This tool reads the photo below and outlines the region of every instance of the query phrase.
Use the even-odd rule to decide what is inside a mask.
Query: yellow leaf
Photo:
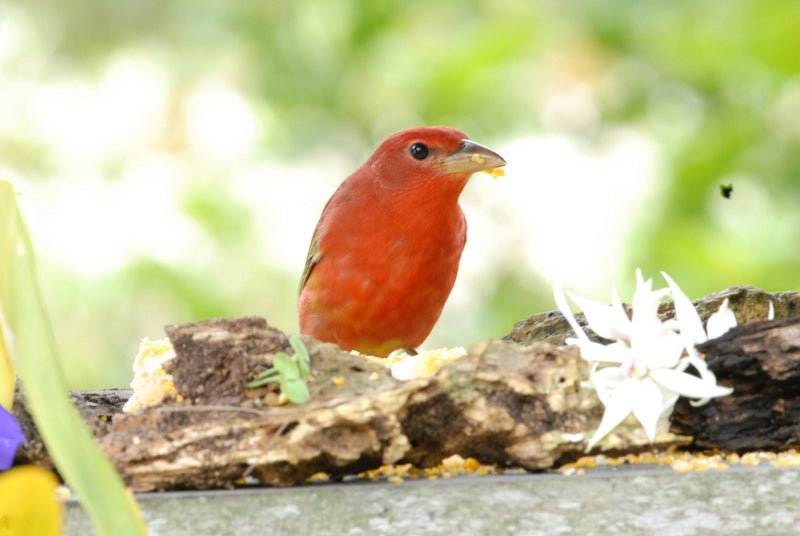
[[[0,536],[25,536],[29,535],[46,536],[56,536],[61,533],[62,521],[62,504],[56,499],[55,488],[58,484],[58,480],[52,472],[34,465],[23,465],[0,473]]]

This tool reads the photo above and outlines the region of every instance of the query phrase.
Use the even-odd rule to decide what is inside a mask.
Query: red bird
[[[362,166],[342,182],[324,208],[312,238],[301,282],[298,310],[301,333],[310,335],[321,341],[337,343],[342,349],[383,357],[399,347],[411,351],[425,340],[433,328],[453,287],[466,238],[466,219],[457,201],[472,173],[506,165],[504,159],[491,150],[468,139],[466,135],[454,128],[430,127],[405,130],[388,137]]]

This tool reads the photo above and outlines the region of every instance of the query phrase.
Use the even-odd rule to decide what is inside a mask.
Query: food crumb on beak
[[[498,176],[504,176],[504,170],[499,168],[492,168],[494,169],[489,169],[485,170],[485,172],[491,175],[493,179],[497,179]]]
[[[486,160],[482,156],[475,154],[470,157],[470,161],[471,160],[481,165],[485,164]]]

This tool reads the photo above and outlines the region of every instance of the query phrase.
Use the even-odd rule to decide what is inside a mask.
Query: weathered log
[[[402,382],[391,377],[387,368],[307,338],[312,361],[311,400],[300,406],[267,406],[268,389],[248,390],[244,386],[257,370],[267,367],[272,356],[262,349],[288,349],[268,342],[286,339],[259,319],[243,319],[232,321],[218,320],[167,329],[174,339],[177,358],[171,369],[178,393],[189,393],[184,400],[148,408],[135,415],[118,416],[101,444],[130,486],[137,491],[181,487],[226,487],[248,474],[269,485],[293,485],[322,470],[334,476],[356,473],[390,463],[409,462],[425,467],[456,453],[499,465],[541,469],[582,455],[586,432],[596,427],[602,414],[601,404],[581,383],[588,374],[588,366],[574,348],[559,349],[543,342],[526,347],[502,341],[489,341],[475,346],[468,355],[446,366],[434,377]],[[632,425],[617,435],[618,446],[646,445],[642,430]],[[332,379],[343,378],[341,386]]]
[[[693,303],[702,321],[706,321],[710,315],[717,311],[725,298],[729,299],[729,306],[734,312],[740,325],[768,318],[769,303],[773,303],[775,319],[792,317],[800,315],[800,292],[792,291],[769,293],[757,288],[746,286],[734,286],[694,301]],[[546,341],[556,345],[563,345],[566,339],[575,335],[561,313],[557,310],[533,315],[515,324],[511,332],[504,339],[520,343],[527,343],[537,341]],[[674,307],[671,300],[659,305],[659,316],[664,320],[674,317]],[[583,314],[579,313],[574,315],[583,329],[587,327]],[[590,337],[597,341],[603,341],[589,330]],[[630,305],[624,304],[626,310],[630,315]]]
[[[800,316],[792,318],[757,322],[736,327],[720,337],[699,345],[697,349],[705,354],[709,368],[715,372],[719,383],[735,388],[730,396],[711,400],[706,406],[693,407],[684,400],[679,401],[671,418],[673,432],[694,436],[696,447],[738,451],[761,449],[778,449],[800,444]]]
[[[474,345],[466,356],[443,367],[434,377],[401,382],[391,377],[386,367],[305,337],[311,355],[310,400],[302,405],[279,405],[276,386],[247,390],[246,383],[269,366],[276,351],[291,352],[285,334],[268,327],[263,319],[216,320],[166,328],[178,355],[168,366],[182,400],[170,399],[132,415],[83,404],[82,411],[107,454],[133,489],[141,491],[157,489],[228,487],[247,474],[269,485],[291,485],[321,471],[337,476],[356,473],[385,464],[409,462],[428,467],[453,454],[476,457],[481,462],[537,470],[551,467],[581,456],[604,411],[592,389],[584,384],[590,369],[574,347],[562,348],[534,339],[538,336],[561,342],[570,332],[558,313],[539,315],[544,327],[529,319],[517,325],[509,341],[491,340]],[[687,443],[693,435],[695,447],[740,450],[775,448],[798,443],[798,377],[800,365],[797,319],[745,325],[702,347],[721,384],[733,386],[735,393],[696,409],[682,400],[673,415],[671,433],[658,437],[656,447]],[[696,302],[703,318],[717,309],[721,300],[728,296],[740,322],[766,317],[769,300],[774,303],[778,319],[799,314],[800,293],[769,293],[745,287],[735,287]],[[652,448],[638,423],[630,418],[598,445],[603,450],[628,452]],[[47,462],[45,452],[32,448],[24,455]],[[672,315],[669,304],[664,304],[663,316]],[[17,404],[14,412],[24,414],[24,406]]]
[[[94,436],[99,438],[109,432],[114,415],[121,415],[123,405],[132,394],[132,390],[104,390],[102,391],[74,391],[70,393],[72,401],[82,418]],[[16,456],[17,463],[32,463],[49,468],[54,469],[53,463],[31,416],[27,407],[22,384],[18,382],[14,397],[13,412],[19,423],[27,440],[18,450]]]

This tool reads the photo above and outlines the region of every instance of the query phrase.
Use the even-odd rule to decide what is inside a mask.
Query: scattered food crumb
[[[179,401],[183,398],[176,392],[173,377],[162,368],[164,362],[176,356],[169,339],[165,338],[152,341],[145,337],[140,344],[139,351],[133,363],[134,377],[130,385],[135,390],[133,394],[123,407],[124,412],[134,412],[144,407],[161,402],[168,395],[175,395]]]
[[[388,465],[360,473],[358,477],[375,481],[385,478],[390,483],[400,483],[407,479],[426,478],[430,480],[445,479],[466,474],[486,474],[501,473],[503,470],[493,465],[485,465],[470,457],[464,458],[458,455],[453,455],[443,460],[441,464],[430,468],[417,468],[410,464]]]
[[[499,168],[495,168],[486,170],[485,169],[485,173],[487,173],[492,176],[492,179],[496,179],[500,176],[504,176],[504,170]]]
[[[330,475],[327,473],[323,472],[319,472],[310,476],[306,481],[309,482],[324,482],[330,480]]]
[[[427,351],[421,351],[416,355],[410,355],[403,352],[391,355],[386,358],[378,358],[366,356],[368,361],[391,367],[392,376],[398,379],[406,380],[431,376],[437,372],[444,364],[466,355],[466,350],[462,347],[444,348]]]
[[[769,461],[771,465],[778,467],[800,466],[800,453],[795,447],[782,452],[758,451],[743,453],[714,451],[706,452],[689,452],[672,449],[659,453],[648,452],[637,454],[631,454],[615,457],[610,457],[603,455],[585,456],[572,463],[561,466],[558,471],[565,475],[583,474],[579,470],[601,466],[616,466],[626,464],[645,464],[668,465],[678,472],[701,472],[709,470],[726,470],[732,465],[757,465],[764,461]]]
[[[59,485],[55,487],[55,494],[57,499],[61,501],[65,501],[73,498],[72,490],[68,486],[64,485]]]

